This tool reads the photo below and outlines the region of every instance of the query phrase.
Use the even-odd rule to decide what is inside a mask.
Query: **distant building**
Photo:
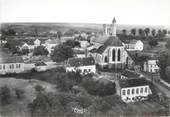
[[[34,42],[34,46],[36,46],[36,47],[41,45],[41,41],[38,39],[37,38]]]
[[[40,61],[42,62],[37,62],[35,65],[35,70],[39,72],[42,71],[46,71],[47,70],[47,66],[44,62]]]
[[[59,39],[48,39],[48,41],[47,39],[43,45],[45,46],[49,53],[51,53],[53,51],[54,47],[60,44],[60,43]]]
[[[144,78],[139,78],[135,79],[132,79],[120,80],[117,82],[116,83],[117,90],[117,94],[120,96],[123,101],[127,103],[131,102],[135,102],[144,100],[148,99],[148,95],[152,94],[152,92],[150,88],[150,84],[149,81],[148,81]]]
[[[154,73],[158,73],[159,72],[159,68],[157,64],[158,60],[149,59],[151,60],[146,60],[148,61],[144,62],[144,71],[147,72]]]
[[[113,18],[112,23],[111,25],[103,24],[104,34],[110,36],[108,35],[116,36],[116,20],[117,19]]]
[[[124,43],[125,49],[128,51],[142,51],[143,50],[143,46],[144,46],[143,42],[139,40],[132,40],[128,42],[126,42]]]
[[[94,59],[91,57],[87,57],[83,58],[72,58],[68,59],[66,69],[67,72],[71,72],[74,71],[72,72],[79,71],[83,74],[94,73],[96,73],[96,67]]]
[[[16,57],[6,57],[2,58],[1,56],[0,61],[0,74],[15,73],[19,73],[24,71],[24,65],[25,65],[23,60],[22,57],[18,56]]]

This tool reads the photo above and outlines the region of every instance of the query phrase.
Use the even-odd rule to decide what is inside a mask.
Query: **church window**
[[[104,62],[108,62],[108,57],[106,55],[104,58]]]
[[[127,92],[128,96],[130,93],[130,89],[128,89]]]
[[[134,89],[132,89],[132,94],[134,94]]]
[[[112,61],[115,61],[115,49],[113,49],[112,52]]]
[[[125,91],[127,90],[123,90],[123,95],[126,95]]]
[[[137,87],[136,92],[137,95],[139,93],[139,89]]]
[[[118,49],[118,61],[120,61],[120,49]]]

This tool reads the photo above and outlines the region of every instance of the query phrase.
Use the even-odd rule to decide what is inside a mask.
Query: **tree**
[[[143,36],[144,32],[143,29],[139,28],[138,31],[139,35],[142,36]]]
[[[19,100],[20,99],[23,97],[24,91],[20,89],[16,88],[15,90],[15,94]]]
[[[76,100],[77,100],[78,104],[84,109],[90,106],[92,102],[91,98],[89,96],[85,95],[80,95],[82,96],[78,96]]]
[[[77,47],[75,46],[80,47],[80,43],[78,41],[72,40],[67,40],[64,44],[71,47],[72,48]]]
[[[35,48],[34,49],[33,54],[37,56],[38,55],[48,55],[49,53],[47,49],[45,48],[46,47],[41,45]]]
[[[61,42],[62,32],[58,31],[57,34],[57,36],[60,41],[61,44]]]
[[[57,46],[55,46],[54,50],[51,55],[52,60],[55,62],[62,62],[68,59],[69,58],[73,57],[73,51],[71,47],[69,46],[63,45],[65,44],[61,44]]]
[[[68,103],[72,101],[73,99],[71,95],[70,94],[56,93],[58,94],[50,93],[46,93],[48,94],[43,94],[37,95],[37,96],[33,101],[32,103],[28,104],[29,111],[30,111],[32,116],[35,117],[44,117],[48,116],[55,117],[62,116],[60,117],[66,116],[71,113],[71,108],[68,107]]]
[[[167,30],[166,29],[162,29],[164,30],[162,31],[165,37],[166,33],[167,35]]]
[[[169,53],[163,52],[161,53],[160,54],[158,60],[158,65],[160,69],[159,71],[160,73],[161,78],[167,81],[169,81],[170,79],[167,79],[166,73],[166,69],[169,64],[170,64],[169,59],[170,61],[170,58],[168,54]]]
[[[40,85],[37,85],[34,87],[36,92],[39,94],[40,94],[44,93],[45,89]]]
[[[127,35],[127,31],[128,30],[124,29],[122,30],[122,34],[126,36]]]
[[[152,39],[152,40],[149,41],[149,45],[152,47],[156,46],[158,44],[157,40]]]
[[[163,37],[163,33],[161,29],[159,29],[157,33],[157,37],[159,38]]]
[[[51,113],[49,113],[49,112],[51,108],[49,107],[51,107],[50,104],[52,103],[51,100],[49,100],[48,96],[44,94],[41,94],[37,95],[36,99],[34,99],[32,103],[28,104],[28,107],[30,111],[32,116],[34,117],[35,116],[46,116]]]
[[[136,29],[134,28],[132,29],[131,30],[131,34],[134,36],[136,36]]]
[[[170,49],[170,40],[168,40],[166,44],[166,48]]]
[[[0,100],[2,105],[9,104],[10,102],[11,97],[11,93],[10,89],[6,86],[4,86],[0,88]]]
[[[21,54],[25,55],[29,53],[29,49],[28,48],[24,48],[21,50]]]
[[[144,31],[147,37],[149,35],[150,31],[150,29],[149,28],[145,28]]]
[[[151,31],[153,37],[157,36],[156,35],[156,30],[154,29],[152,29],[152,33]]]

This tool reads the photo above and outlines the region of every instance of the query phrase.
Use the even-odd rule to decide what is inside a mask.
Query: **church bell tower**
[[[113,34],[111,35],[116,37],[116,21],[115,16],[112,21],[112,28],[111,26],[112,30],[111,33]]]

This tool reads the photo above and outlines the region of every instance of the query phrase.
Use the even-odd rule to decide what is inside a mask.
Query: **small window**
[[[22,66],[19,64],[18,67],[19,68]]]
[[[147,87],[145,87],[145,93],[147,93]]]
[[[132,94],[134,94],[134,89],[132,89]]]
[[[126,93],[124,89],[123,91],[123,95],[127,95],[124,93]]]
[[[140,93],[143,93],[143,88],[141,88]]]
[[[128,96],[130,93],[130,89],[128,89],[127,92]]]
[[[139,93],[139,89],[137,87],[136,92],[137,95]]]
[[[0,69],[1,71],[2,67],[0,64]]]
[[[3,69],[5,69],[5,65],[3,65]]]
[[[12,64],[12,69],[14,69],[14,64]]]

